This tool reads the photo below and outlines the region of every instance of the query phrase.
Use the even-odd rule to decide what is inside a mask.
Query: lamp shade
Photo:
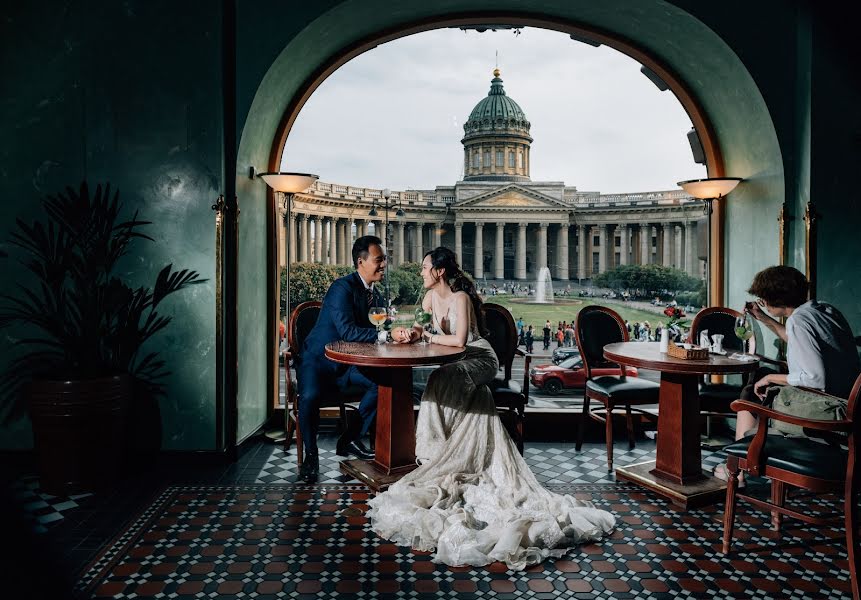
[[[725,196],[733,190],[743,178],[729,177],[722,177],[720,178],[712,178],[698,179],[682,181],[677,183],[686,192],[695,198],[704,199],[712,199]]]
[[[269,173],[261,173],[258,175],[269,187],[278,192],[291,193],[297,193],[307,190],[315,181],[319,179],[318,175],[302,173],[282,172],[271,172]]]

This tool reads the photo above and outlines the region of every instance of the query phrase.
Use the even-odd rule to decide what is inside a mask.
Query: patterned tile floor
[[[526,445],[524,456],[538,479],[542,484],[597,483],[615,483],[614,474],[607,471],[606,452],[604,444],[584,444],[582,452],[576,452],[573,443],[547,443],[533,442]],[[295,482],[297,473],[295,449],[285,453],[280,446],[275,446],[254,482],[258,483],[272,483]],[[639,442],[633,450],[628,450],[627,443],[618,443],[614,448],[614,464],[618,466],[654,459],[655,441],[647,439]],[[350,483],[350,479],[339,472],[338,462],[343,459],[335,454],[333,448],[320,444],[320,483]],[[702,449],[704,468],[710,469],[725,460],[725,454]]]
[[[587,443],[579,454],[567,443],[528,443],[525,457],[540,481],[553,490],[591,500],[617,515],[617,531],[607,540],[574,549],[568,556],[516,573],[497,563],[481,568],[452,568],[432,563],[430,555],[391,545],[370,532],[363,515],[368,494],[362,486],[350,482],[338,471],[333,434],[321,436],[321,482],[311,487],[296,482],[295,454],[272,444],[254,443],[235,464],[192,469],[180,467],[132,477],[116,489],[74,499],[40,497],[34,477],[17,480],[17,500],[30,508],[36,535],[74,581],[78,597],[151,598],[322,598],[327,597],[408,598],[559,598],[710,597],[789,598],[848,597],[845,538],[840,527],[815,530],[788,522],[780,536],[769,530],[767,515],[741,508],[735,553],[728,557],[719,553],[723,505],[681,514],[659,498],[629,483],[617,483],[607,470],[604,443]],[[632,452],[622,442],[615,447],[617,465],[646,460],[654,454],[654,441],[643,439]],[[722,462],[722,454],[703,452],[705,466]]]
[[[283,485],[169,486],[84,572],[75,589],[84,597],[195,599],[199,598],[434,598],[622,598],[649,597],[788,598],[836,598],[847,592],[848,583],[840,530],[829,529],[816,533],[787,527],[780,539],[767,529],[764,518],[740,517],[737,532],[739,553],[730,557],[717,552],[722,526],[716,511],[693,511],[682,515],[632,485],[578,484],[552,486],[555,491],[574,494],[616,514],[618,527],[609,538],[572,549],[567,556],[546,561],[523,572],[509,570],[499,562],[481,568],[450,567],[433,563],[430,555],[386,542],[369,531],[365,514],[368,492],[357,484]]]

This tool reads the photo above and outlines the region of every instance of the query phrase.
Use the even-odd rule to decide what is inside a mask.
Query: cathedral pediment
[[[456,208],[461,209],[503,208],[524,209],[569,209],[567,205],[554,198],[517,185],[510,185],[505,187],[492,190],[457,203]]]

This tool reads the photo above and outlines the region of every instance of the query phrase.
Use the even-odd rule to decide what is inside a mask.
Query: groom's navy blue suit
[[[366,434],[376,414],[378,389],[376,384],[355,366],[348,366],[331,361],[324,356],[325,345],[333,341],[374,342],[377,338],[377,331],[370,323],[368,313],[370,306],[383,306],[379,295],[366,289],[358,273],[354,272],[334,281],[325,295],[317,322],[305,341],[300,363],[297,367],[299,399],[299,425],[306,451],[310,453],[317,453],[317,434],[319,426],[319,407],[324,394],[337,394],[348,388],[365,390],[359,405],[359,412],[362,419],[361,435]],[[372,305],[369,301],[369,295],[373,295]]]

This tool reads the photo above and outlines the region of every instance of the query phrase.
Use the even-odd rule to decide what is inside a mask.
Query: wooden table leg
[[[415,429],[412,394],[412,368],[387,368],[388,385],[379,385],[376,425],[375,450],[375,459],[370,461],[356,459],[341,461],[340,468],[342,472],[363,482],[376,492],[384,490],[405,474],[416,468],[415,457]]]
[[[701,467],[701,450],[699,442],[699,404],[697,376],[673,373],[661,373],[659,412],[655,475],[676,484],[687,485],[704,479]]]
[[[698,374],[661,373],[656,460],[622,466],[616,469],[617,477],[635,482],[667,498],[679,508],[686,509],[712,504],[724,498],[726,483],[702,471],[699,437],[699,421]]]
[[[388,474],[401,471],[406,467],[415,468],[415,428],[412,395],[412,368],[391,369],[391,387],[379,386],[375,448],[375,464]]]

